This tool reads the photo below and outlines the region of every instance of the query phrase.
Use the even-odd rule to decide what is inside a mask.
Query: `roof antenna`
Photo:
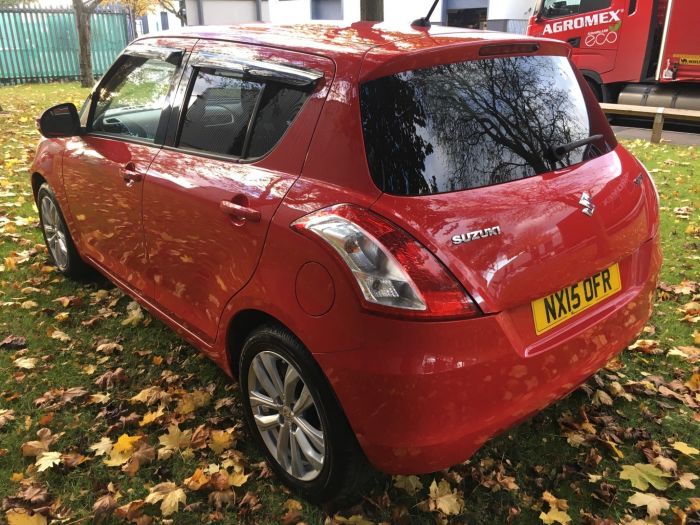
[[[427,16],[414,20],[411,25],[414,27],[421,27],[430,28],[432,24],[431,25],[430,19],[439,1],[440,0],[435,0],[432,5],[427,15]]]

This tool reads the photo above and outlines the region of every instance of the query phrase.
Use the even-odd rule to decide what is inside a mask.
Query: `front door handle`
[[[261,218],[261,212],[247,206],[240,205],[230,201],[224,200],[220,202],[220,209],[225,213],[235,218],[242,220],[246,220],[250,222],[260,222]]]
[[[123,166],[122,171],[122,177],[125,182],[130,183],[141,182],[143,179],[143,174],[137,171],[134,162],[129,162]]]

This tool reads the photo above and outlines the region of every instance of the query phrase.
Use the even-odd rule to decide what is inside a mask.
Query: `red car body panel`
[[[642,166],[621,147],[579,166],[507,184],[433,196],[399,197],[381,193],[371,178],[364,149],[358,83],[398,71],[476,57],[481,45],[533,41],[523,37],[440,28],[400,31],[360,23],[347,27],[313,24],[305,26],[186,29],[181,46],[235,50],[247,56],[291,63],[321,71],[324,76],[279,144],[266,157],[246,163],[161,146],[144,146],[93,137],[43,140],[32,170],[53,185],[80,253],[231,375],[236,373],[235,322],[249,312],[261,312],[285,325],[304,343],[324,371],[367,457],[377,467],[389,473],[430,472],[464,460],[490,437],[571,391],[634,338],[648,319],[660,264],[657,196]],[[486,315],[451,321],[413,321],[371,313],[362,307],[353,276],[327,248],[290,228],[292,221],[340,202],[368,208],[400,226],[432,252],[460,282]],[[619,263],[623,290],[539,337],[534,331],[530,302],[614,264]],[[504,235],[472,245],[450,246],[452,235],[484,226],[484,221],[500,223]],[[242,199],[260,211],[260,221],[242,223],[221,212],[220,201]],[[131,161],[145,174],[142,183],[127,185],[117,168]],[[599,211],[592,217],[583,216],[577,200],[583,190],[594,193]],[[567,54],[564,44],[540,39],[540,54]],[[167,46],[168,37],[151,40]],[[185,95],[182,81],[175,98]]]

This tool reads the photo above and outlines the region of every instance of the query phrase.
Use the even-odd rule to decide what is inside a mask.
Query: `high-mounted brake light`
[[[479,50],[479,56],[485,56],[512,55],[529,54],[534,53],[539,50],[539,43],[517,43],[515,44],[493,44],[482,46]]]
[[[293,229],[314,239],[321,240],[335,252],[350,270],[358,286],[363,305],[367,308],[389,314],[418,318],[439,319],[471,317],[481,314],[478,307],[444,266],[423,246],[404,231],[370,211],[354,205],[342,204],[312,213],[292,223]]]

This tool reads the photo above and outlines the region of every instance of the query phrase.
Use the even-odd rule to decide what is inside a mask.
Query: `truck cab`
[[[533,17],[529,20],[528,35],[547,37],[565,41],[573,47],[572,58],[600,101],[639,104],[698,108],[697,88],[686,85],[700,82],[700,39],[693,38],[694,30],[700,23],[700,11],[692,0],[655,0],[651,2],[640,2],[636,0],[538,0]]]

